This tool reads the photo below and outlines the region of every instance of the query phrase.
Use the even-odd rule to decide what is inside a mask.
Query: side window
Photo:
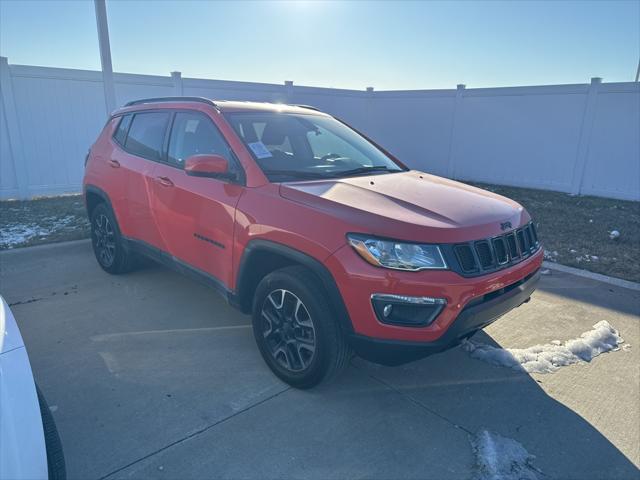
[[[132,115],[125,115],[121,118],[113,137],[120,145],[124,146],[127,134],[131,121]]]
[[[182,112],[178,112],[175,116],[169,142],[168,153],[168,162],[182,168],[186,159],[192,155],[201,154],[217,154],[222,156],[227,159],[230,165],[234,164],[233,157],[229,148],[221,134],[217,129],[209,118],[202,114]]]
[[[161,160],[162,156],[162,149],[166,128],[169,118],[169,112],[151,112],[147,113],[138,113],[134,115],[128,134],[125,145],[126,150],[132,154],[153,160]]]

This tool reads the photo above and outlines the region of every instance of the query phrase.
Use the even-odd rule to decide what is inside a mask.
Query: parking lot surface
[[[528,473],[542,479],[640,478],[640,293],[555,271],[544,277],[532,300],[475,336],[474,340],[506,348],[519,348],[576,338],[604,319],[618,330],[628,346],[548,374],[528,374],[478,361],[459,348],[397,368],[379,367],[356,358],[336,382],[308,391],[293,390],[273,376],[261,359],[252,336],[249,317],[229,307],[216,292],[154,264],[124,276],[110,276],[99,269],[87,241],[0,252],[0,292],[11,306],[22,332],[36,378],[53,411],[64,446],[69,478],[316,478],[321,479],[394,478],[468,479],[480,474],[474,440],[483,431],[518,442],[531,456]]]

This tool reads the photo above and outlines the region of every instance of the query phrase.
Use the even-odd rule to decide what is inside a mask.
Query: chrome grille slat
[[[534,242],[537,246],[538,243],[538,240],[537,229],[534,223],[532,221],[530,224],[530,228]]]
[[[516,232],[517,243],[520,254],[524,256],[526,253],[528,249],[526,248],[524,236],[523,232],[521,229]]]
[[[482,269],[487,269],[491,268],[494,264],[493,258],[489,244],[486,240],[475,242],[475,247]]]
[[[506,235],[505,236],[508,245],[509,251],[509,255],[511,260],[514,260],[520,257],[520,254],[517,245],[515,235],[513,232]]]
[[[492,240],[497,263],[500,265],[507,263],[509,259],[508,257],[506,241],[504,237],[497,237]]]

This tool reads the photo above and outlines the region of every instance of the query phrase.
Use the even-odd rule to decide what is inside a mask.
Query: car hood
[[[0,295],[0,355],[10,351],[24,346],[23,340],[20,333],[12,313],[9,307],[3,298]]]
[[[284,198],[321,210],[343,219],[349,225],[357,226],[359,231],[401,239],[439,243],[465,241],[493,236],[502,233],[507,221],[514,229],[529,220],[529,215],[518,203],[494,193],[454,181],[416,171],[316,181],[283,183],[279,191]]]

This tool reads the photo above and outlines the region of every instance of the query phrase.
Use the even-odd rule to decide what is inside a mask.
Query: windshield
[[[404,170],[377,148],[353,130],[333,118],[317,115],[291,114],[272,112],[226,114],[226,118],[246,145],[269,180],[276,182],[299,179],[332,178],[361,175],[380,174]]]

